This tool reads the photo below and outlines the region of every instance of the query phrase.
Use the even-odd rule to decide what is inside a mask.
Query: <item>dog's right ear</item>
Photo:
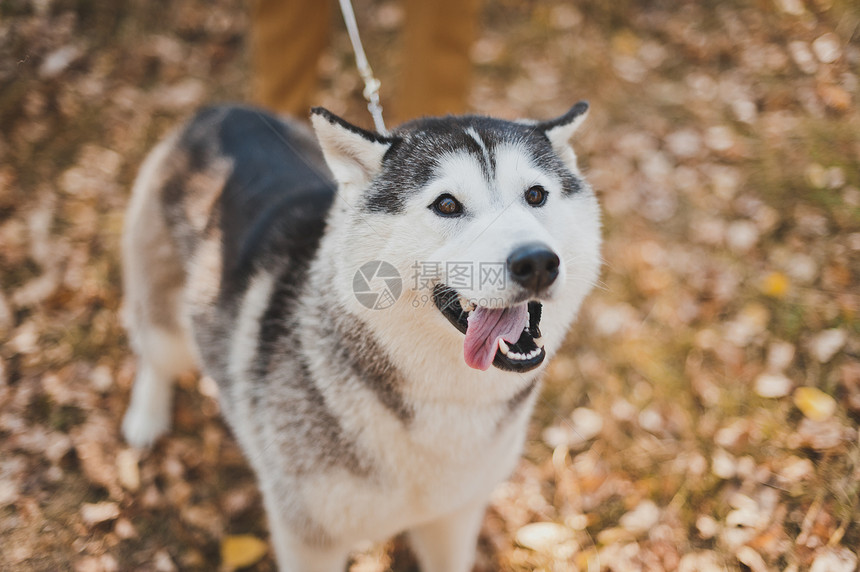
[[[381,170],[383,157],[395,140],[361,128],[351,124],[322,107],[314,107],[311,111],[311,120],[326,161],[340,186],[364,189]]]
[[[572,169],[576,169],[576,156],[570,144],[570,140],[587,116],[589,107],[588,102],[580,101],[573,106],[570,110],[560,117],[550,120],[537,123],[536,128],[544,132],[556,152]]]

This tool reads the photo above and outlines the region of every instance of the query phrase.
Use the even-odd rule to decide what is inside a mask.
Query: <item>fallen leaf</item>
[[[811,185],[817,188],[823,188],[826,184],[826,171],[824,167],[818,163],[810,163],[805,170],[806,179]]]
[[[700,537],[704,539],[713,538],[719,531],[719,524],[715,519],[708,515],[700,515],[696,521],[696,527]]]
[[[790,284],[789,278],[780,272],[772,272],[763,279],[760,289],[761,288],[762,293],[772,298],[783,299],[787,295]]]
[[[520,528],[516,534],[516,541],[520,546],[531,549],[536,552],[547,553],[551,553],[555,547],[573,538],[572,531],[563,525],[551,522],[539,522],[528,524]]]
[[[840,424],[837,419],[833,418],[822,421],[815,421],[811,419],[803,419],[800,424],[796,433],[792,435],[788,441],[789,445],[794,446],[807,446],[817,450],[825,450],[834,448],[840,446],[848,437],[851,433],[847,428]]]
[[[678,572],[720,572],[726,569],[726,568],[716,553],[712,551],[701,551],[699,552],[694,552],[684,555],[680,560],[677,568]]]
[[[764,373],[756,378],[754,388],[757,395],[767,398],[777,398],[786,396],[791,392],[792,382],[784,375],[780,373]]]
[[[822,101],[829,107],[838,111],[846,111],[850,109],[851,105],[851,93],[839,86],[831,84],[823,84],[817,87],[817,92]]]
[[[154,554],[153,561],[156,572],[176,572],[178,569],[176,565],[167,550],[162,549]]]
[[[770,370],[774,372],[779,372],[790,366],[795,354],[795,348],[792,343],[776,340],[768,346],[767,360],[767,364]]]
[[[731,479],[736,475],[737,469],[737,463],[731,454],[721,449],[717,449],[712,456],[712,473],[722,479]]]
[[[810,568],[810,572],[852,572],[857,568],[858,558],[852,551],[846,548],[837,548],[835,549],[827,548],[820,551],[816,556]]]
[[[737,550],[736,556],[740,562],[754,572],[766,572],[768,568],[760,554],[752,548],[748,546],[743,546]]]
[[[230,535],[223,538],[221,542],[221,557],[223,565],[230,568],[241,568],[250,566],[261,560],[268,550],[268,544],[265,542],[251,535]]]
[[[137,531],[131,521],[125,518],[119,518],[114,525],[114,533],[121,539],[128,539],[137,537]]]
[[[790,456],[784,463],[783,467],[779,470],[778,475],[788,483],[794,483],[812,477],[815,472],[815,468],[812,462],[808,459],[795,456]]]
[[[817,388],[811,387],[801,387],[794,391],[794,403],[803,414],[808,418],[814,421],[823,421],[832,416],[836,409],[836,402],[832,397]]]
[[[823,63],[831,63],[837,60],[841,55],[841,49],[840,47],[841,41],[837,35],[831,32],[822,35],[811,43],[812,50],[819,61]]]
[[[118,517],[120,513],[118,504],[113,502],[101,502],[99,503],[86,503],[82,504],[80,512],[83,520],[86,524],[91,526],[98,523],[114,519]]]
[[[647,531],[657,524],[660,518],[660,509],[653,501],[645,500],[640,503],[631,511],[623,515],[620,519],[619,524],[626,530],[635,534],[640,534]]]
[[[18,483],[11,480],[0,481],[0,507],[6,506],[15,502],[19,496],[20,492],[19,489],[20,487]]]
[[[603,420],[601,415],[597,412],[591,409],[581,407],[574,410],[572,414],[573,428],[577,436],[586,441],[596,437],[602,429],[603,425]]]
[[[118,453],[116,457],[117,475],[120,484],[130,491],[136,491],[140,485],[140,478],[138,465],[139,457],[139,453],[132,449],[124,449]]]
[[[811,339],[809,344],[809,348],[815,358],[821,363],[828,363],[844,345],[848,339],[845,331],[837,328],[822,331]]]

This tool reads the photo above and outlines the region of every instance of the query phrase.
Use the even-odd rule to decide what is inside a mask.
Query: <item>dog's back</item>
[[[316,141],[306,128],[251,107],[221,106],[202,109],[182,129],[170,136],[150,153],[136,181],[127,217],[123,245],[125,286],[125,320],[141,362],[144,377],[153,377],[150,391],[160,395],[157,406],[130,411],[123,428],[130,443],[147,445],[170,424],[162,412],[170,397],[170,379],[199,363],[222,384],[231,382],[227,364],[229,332],[235,325],[237,300],[241,300],[249,280],[261,267],[284,278],[287,286],[298,286],[319,243],[335,188]],[[202,336],[198,344],[188,344],[190,335]],[[205,322],[193,329],[194,320]]]
[[[335,187],[318,146],[307,130],[257,109],[238,107],[212,107],[201,110],[183,130],[163,171],[163,176],[172,177],[163,184],[160,200],[173,235],[187,255],[194,249],[202,234],[221,231],[222,258],[231,264],[223,270],[223,278],[229,282],[249,273],[256,263],[274,248],[284,249],[289,256],[307,260],[312,256],[322,231],[322,223],[333,198]]]

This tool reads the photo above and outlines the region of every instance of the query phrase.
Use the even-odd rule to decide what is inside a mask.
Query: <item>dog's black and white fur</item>
[[[311,115],[317,138],[298,124],[252,108],[223,106],[205,109],[154,149],[143,165],[133,191],[123,243],[126,323],[140,364],[123,430],[130,444],[147,446],[170,427],[171,383],[181,372],[198,367],[218,382],[222,410],[259,478],[279,568],[291,571],[343,571],[351,548],[361,540],[382,540],[405,530],[424,572],[463,572],[472,569],[477,538],[491,489],[511,473],[519,457],[545,358],[555,353],[599,271],[599,210],[593,193],[580,174],[569,140],[588,108],[579,103],[566,114],[548,122],[512,122],[475,116],[422,119],[405,124],[385,136],[363,130],[319,108]],[[403,279],[403,294],[387,309],[368,309],[352,291],[357,269],[373,259],[393,265]],[[506,270],[504,284],[455,284],[450,262],[469,265],[495,263]],[[419,283],[412,274],[436,261],[438,273]]]

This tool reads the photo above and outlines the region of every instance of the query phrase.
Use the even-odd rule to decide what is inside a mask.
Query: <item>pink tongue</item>
[[[527,303],[512,307],[501,309],[494,309],[479,307],[472,311],[468,319],[468,325],[464,345],[464,355],[467,365],[476,369],[487,370],[492,363],[497,350],[499,337],[510,343],[516,343],[526,323],[528,315]]]

